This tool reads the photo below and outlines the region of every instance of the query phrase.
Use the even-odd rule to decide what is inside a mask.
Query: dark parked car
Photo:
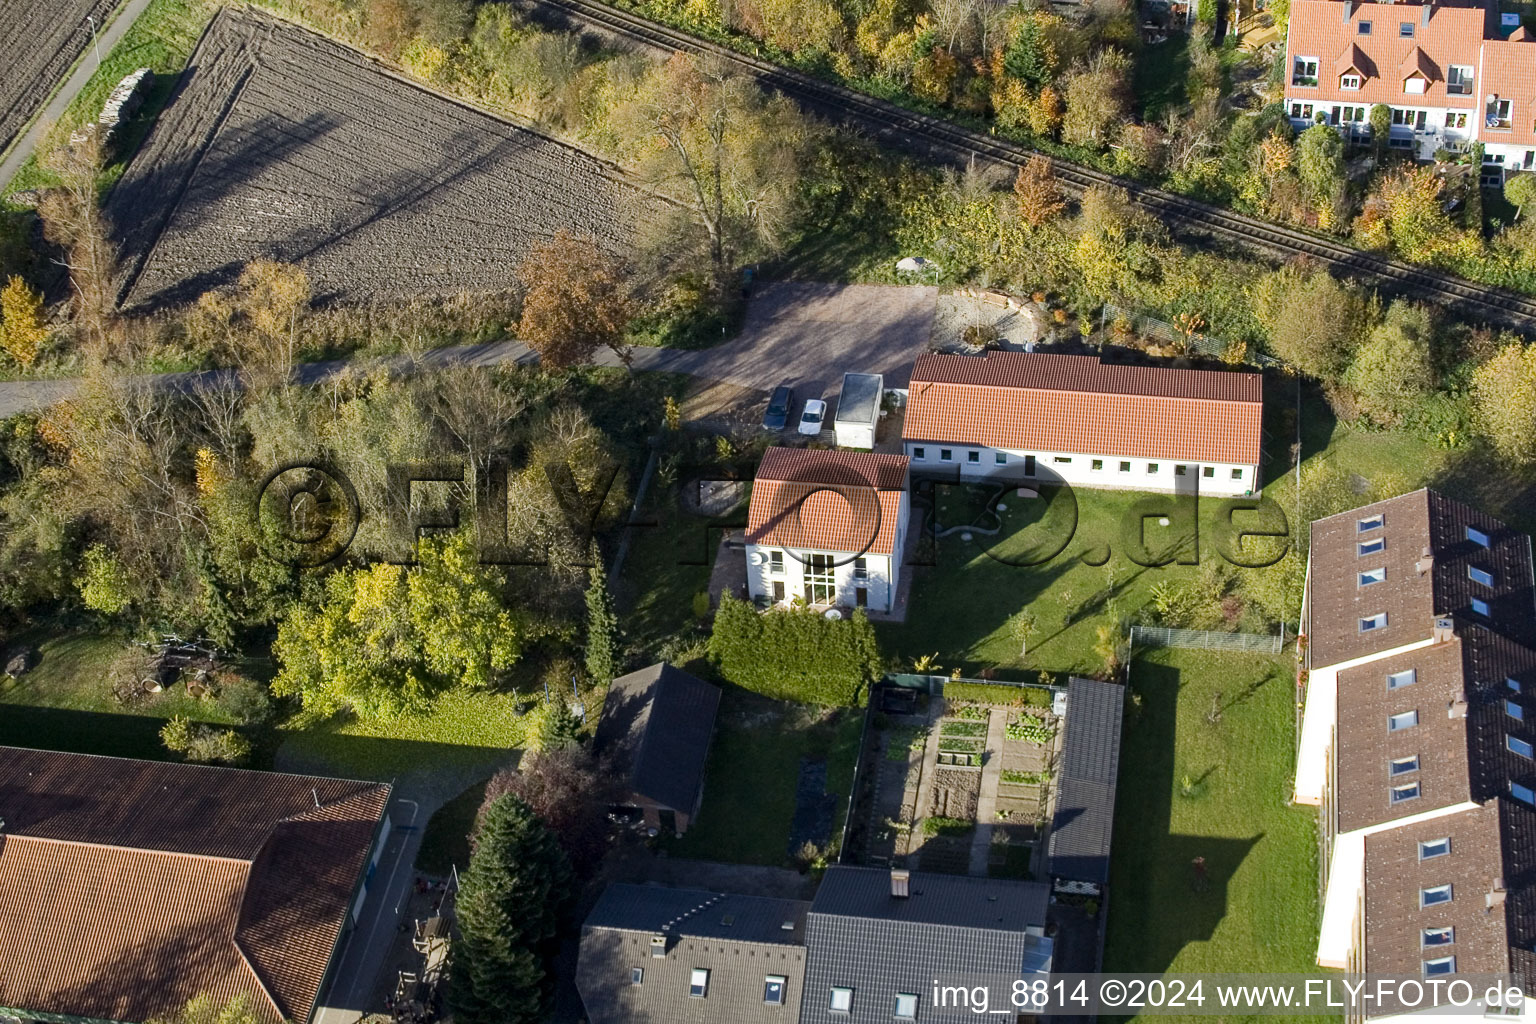
[[[781,431],[786,428],[790,409],[793,401],[793,391],[788,385],[781,385],[775,389],[770,399],[763,421],[763,429],[773,431]]]

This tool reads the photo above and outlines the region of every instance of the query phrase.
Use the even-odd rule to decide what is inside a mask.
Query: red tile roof
[[[1428,24],[1423,21],[1424,5],[1411,3],[1345,3],[1340,0],[1293,0],[1289,16],[1285,97],[1290,100],[1357,105],[1427,106],[1471,109],[1478,106],[1485,90],[1475,76],[1471,94],[1449,95],[1446,90],[1447,70],[1452,64],[1472,67],[1477,77],[1482,38],[1489,27],[1489,16],[1481,4],[1439,2],[1433,5]],[[1290,85],[1291,66],[1297,56],[1315,58],[1320,62],[1317,87]],[[1423,94],[1404,93],[1403,79],[1417,71],[1429,81]],[[1342,90],[1338,78],[1352,66],[1365,78],[1360,89]],[[1413,36],[1402,36],[1400,25],[1412,24]],[[1363,22],[1371,26],[1365,35],[1359,31]]]
[[[205,992],[220,1003],[242,995],[263,1020],[308,1020],[389,796],[388,785],[0,747],[0,809],[5,820],[0,854],[0,1005],[108,1020],[137,1021],[174,1014],[188,999]]]
[[[1257,465],[1261,457],[1262,378],[1259,374],[1105,364],[1095,357],[1032,353],[991,352],[982,357],[932,354],[919,357],[913,371],[903,431],[904,440],[977,445],[998,448],[1248,465]]]
[[[1505,130],[1479,127],[1479,138],[1485,143],[1536,146],[1536,40],[1488,40],[1483,45],[1483,84],[1478,90],[1480,99],[1487,94],[1511,99],[1511,129]]]
[[[747,543],[826,552],[892,554],[907,487],[908,459],[903,456],[774,447],[767,449],[757,471],[749,508],[746,538]]]

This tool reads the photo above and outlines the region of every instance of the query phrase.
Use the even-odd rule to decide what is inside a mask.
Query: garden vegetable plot
[[[264,257],[302,264],[322,300],[496,290],[510,285],[514,266],[531,244],[564,229],[595,236],[617,253],[628,247],[637,221],[659,201],[590,155],[415,86],[344,46],[285,22],[250,11],[226,9],[217,15],[191,57],[186,80],[108,201],[108,213],[120,233],[125,259],[119,301],[130,307],[185,301],[234,277],[248,260]]]
[[[5,39],[0,42],[0,151],[4,150],[65,74],[78,56],[92,43],[89,17],[94,17],[98,31],[119,0],[0,0],[0,16],[6,29]]]

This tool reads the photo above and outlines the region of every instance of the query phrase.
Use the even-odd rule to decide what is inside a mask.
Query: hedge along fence
[[[748,690],[777,699],[836,706],[857,704],[865,688],[879,677],[882,662],[873,628],[861,610],[847,620],[830,620],[810,610],[778,608],[759,613],[753,604],[724,595],[716,612],[709,648],[711,659],[725,679]]]
[[[943,684],[942,695],[946,700],[953,702],[968,702],[1009,706],[1020,704],[1036,707],[1050,707],[1053,701],[1054,691],[1045,687],[1026,685],[1006,685],[958,681],[948,681]]]

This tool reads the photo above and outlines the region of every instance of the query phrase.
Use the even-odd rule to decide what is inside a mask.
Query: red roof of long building
[[[892,554],[908,475],[908,459],[904,456],[773,447],[766,450],[756,475],[749,508],[746,538],[747,543],[805,550],[844,553]]]
[[[305,1021],[310,1015],[389,795],[387,785],[330,779],[0,747],[1,815],[0,854],[0,1006],[108,1020],[136,1021],[173,1016],[189,999],[204,993],[220,1004],[241,996],[260,1019]]]
[[[990,352],[983,356],[930,354],[919,357],[912,374],[903,432],[906,441],[965,444],[997,448],[1257,466],[1260,459],[1262,414],[1262,378],[1260,374],[1106,364],[1095,357],[1038,353]]]

